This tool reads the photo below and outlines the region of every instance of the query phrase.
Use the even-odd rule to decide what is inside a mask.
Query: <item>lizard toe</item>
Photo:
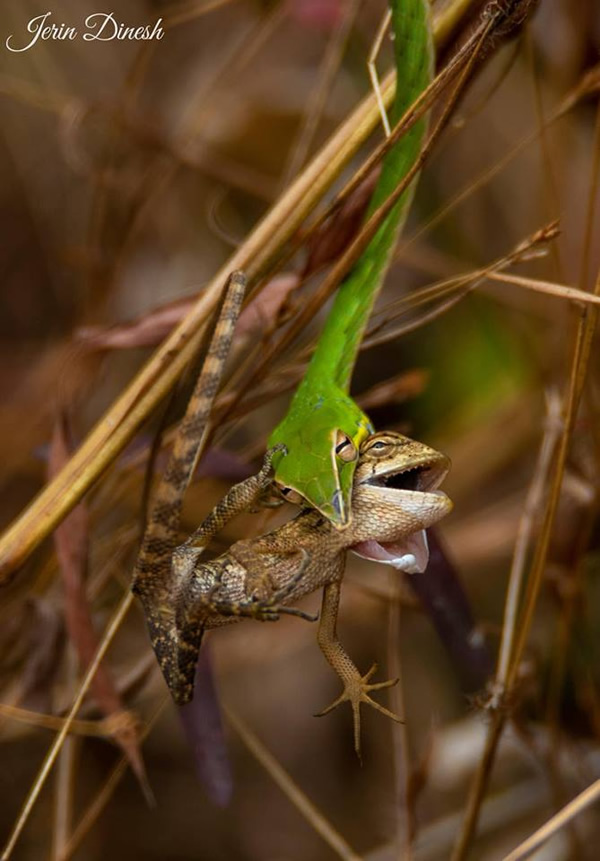
[[[357,756],[361,759],[360,748],[360,705],[363,703],[370,706],[382,714],[398,723],[403,723],[402,719],[393,712],[383,706],[369,696],[369,692],[395,686],[398,682],[398,678],[376,683],[369,685],[369,680],[376,671],[378,665],[374,664],[362,678],[358,673],[345,681],[344,689],[341,695],[332,703],[314,716],[321,717],[329,713],[345,701],[349,702],[353,711],[354,745]]]

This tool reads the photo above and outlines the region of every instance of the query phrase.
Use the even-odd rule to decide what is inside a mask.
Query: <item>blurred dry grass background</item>
[[[165,18],[166,38],[150,43],[43,42],[18,55],[4,50],[4,39],[47,8],[2,0],[0,209],[2,282],[0,324],[0,467],[2,523],[11,522],[125,386],[163,331],[166,311],[152,317],[145,342],[138,326],[121,329],[123,349],[100,350],[91,333],[141,318],[172,300],[195,296],[307,159],[369,90],[366,60],[384,10],[383,2],[119,2],[114,14],[130,24]],[[377,658],[383,674],[402,675],[391,701],[407,721],[398,729],[373,712],[364,715],[364,765],[352,753],[350,710],[312,719],[338,690],[309,626],[289,618],[273,626],[245,623],[209,637],[219,697],[227,708],[226,737],[234,789],[228,806],[214,803],[229,794],[218,723],[197,742],[207,748],[194,756],[172,705],[161,710],[140,749],[157,807],[150,810],[130,770],[106,792],[106,783],[124,749],[138,766],[136,738],[160,707],[165,691],[136,605],[107,655],[108,672],[84,702],[78,734],[69,738],[12,857],[206,859],[450,858],[486,733],[482,672],[448,652],[410,590],[386,570],[349,558],[340,634],[361,669]],[[511,558],[533,478],[542,486],[533,503],[530,546],[536,539],[560,430],[556,402],[566,389],[580,305],[492,279],[428,325],[363,353],[356,370],[354,391],[367,394],[376,427],[404,429],[452,456],[453,470],[446,486],[456,510],[439,529],[491,654],[498,653]],[[596,95],[574,101],[558,122],[543,124],[599,60],[600,10],[596,1],[542,0],[530,26],[479,71],[423,174],[409,224],[379,304],[383,308],[427,284],[484,267],[557,217],[562,232],[545,257],[518,267],[518,274],[590,290],[600,261],[597,222],[593,218]],[[600,774],[599,568],[596,489],[599,465],[597,352],[593,352],[569,453],[531,638],[522,661],[470,858],[500,859]],[[38,549],[3,593],[0,604],[0,700],[20,713],[0,712],[0,832],[6,840],[80,676],[75,647],[90,660],[95,644],[85,632],[86,606],[99,635],[129,583],[140,521],[144,465],[157,421],[145,427],[58,534]],[[289,396],[281,393],[221,428],[185,506],[186,527],[193,529],[233,480],[252,469]],[[600,816],[593,807],[545,846],[541,859],[596,858]],[[319,835],[315,810],[303,815],[260,761],[244,729],[250,728],[329,824],[328,842]],[[232,365],[246,370],[280,319],[270,307],[249,324]],[[79,23],[98,6],[55,0],[54,20]],[[301,262],[291,261],[274,301],[294,299]],[[83,825],[81,846],[69,842],[91,802],[105,790],[105,804]],[[223,543],[272,523],[248,516],[223,537]],[[294,361],[319,328],[319,320],[270,371]],[[185,386],[168,410],[172,422],[185,404]],[[47,729],[36,725],[35,714],[59,716]],[[301,305],[317,283],[313,276],[298,295]],[[389,48],[384,48],[378,67],[389,68]],[[88,576],[83,590],[75,575],[85,567]],[[546,465],[538,455],[545,436]]]

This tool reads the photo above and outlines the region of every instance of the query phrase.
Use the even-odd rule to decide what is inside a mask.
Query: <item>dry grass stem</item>
[[[509,575],[497,669],[492,691],[491,709],[500,708],[505,694],[511,655],[516,631],[519,604],[528,551],[534,532],[535,524],[540,511],[555,453],[559,435],[562,429],[561,414],[561,402],[557,392],[552,390],[547,393],[544,433],[537,461],[519,522]]]
[[[523,277],[505,273],[499,273],[495,272],[488,275],[490,280],[514,285],[538,292],[544,293],[579,303],[596,305],[600,303],[600,296],[578,289],[537,279]]]
[[[67,861],[79,847],[100,816],[113,795],[119,783],[127,771],[128,759],[122,755],[96,795],[86,808],[77,825],[73,828],[69,839],[66,843],[61,854],[57,857],[56,861]],[[141,741],[145,739],[169,702],[168,698],[164,695],[149,717],[146,724],[141,733]]]
[[[403,246],[414,243],[429,233],[475,193],[483,188],[506,169],[513,161],[533,144],[539,141],[545,132],[575,109],[581,102],[597,93],[600,86],[600,64],[594,73],[585,77],[562,99],[557,107],[548,114],[540,129],[539,125],[528,134],[522,137],[514,147],[508,149],[505,155],[473,179],[460,191],[455,194],[437,211],[433,217],[427,220],[412,233],[407,235],[403,241]]]
[[[520,861],[532,855],[532,853],[563,828],[567,826],[571,821],[588,807],[600,801],[600,778],[591,785],[546,822],[515,849],[505,856],[504,861]]]
[[[256,760],[265,770],[293,805],[309,824],[325,841],[337,856],[345,861],[360,861],[360,858],[337,831],[293,780],[276,759],[229,706],[223,707],[227,721]]]
[[[285,188],[301,169],[306,160],[329,93],[339,68],[344,50],[358,10],[358,0],[351,0],[344,6],[340,26],[333,31],[323,58],[318,74],[317,84],[314,88],[306,105],[297,137],[291,150],[288,164],[283,174],[282,187]]]
[[[412,860],[412,851],[411,844],[415,826],[410,805],[410,794],[409,790],[411,771],[410,746],[407,723],[405,719],[402,723],[393,724],[392,731],[394,750],[394,756],[397,820],[397,846],[398,856],[408,861]],[[399,646],[400,642],[402,606],[401,599],[401,583],[397,572],[392,570],[389,576],[390,583],[387,634],[387,675],[391,678],[397,678],[399,683],[390,689],[390,707],[393,712],[401,717],[406,714],[404,684],[401,655]]]

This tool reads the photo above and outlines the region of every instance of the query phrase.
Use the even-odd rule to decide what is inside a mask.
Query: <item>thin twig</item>
[[[410,750],[407,724],[405,720],[401,723],[395,723],[392,728],[395,774],[397,813],[397,837],[398,857],[402,857],[405,861],[411,861],[412,855],[411,843],[412,833],[411,811],[409,806],[410,758]],[[402,610],[401,601],[402,575],[392,568],[389,573],[390,587],[390,597],[388,615],[387,644],[387,659],[389,678],[398,678],[398,683],[390,691],[391,708],[398,716],[405,717],[405,703],[401,654],[401,616]]]
[[[368,60],[367,65],[373,90],[375,94],[386,138],[391,137],[391,130],[388,117],[381,91],[379,79],[376,67],[376,60],[381,48],[382,43],[391,21],[392,11],[388,8],[384,15],[377,32]]]
[[[53,821],[51,855],[51,861],[57,861],[67,842],[71,831],[76,773],[76,763],[79,750],[79,740],[69,736],[65,741],[60,754],[55,776]],[[70,690],[74,688],[76,681],[76,661],[72,646],[68,651],[67,657],[68,663],[68,680]]]
[[[350,846],[293,780],[275,758],[230,707],[223,705],[223,710],[228,722],[239,736],[244,744],[298,811],[338,856],[345,861],[360,861],[360,857]]]
[[[57,861],[67,861],[78,848],[108,803],[120,781],[127,771],[128,762],[125,756],[121,756],[117,763],[108,777],[81,817],[77,825],[73,830],[69,840]],[[161,699],[153,712],[148,719],[140,734],[140,742],[145,740],[166,706],[171,702],[170,695],[165,695]]]
[[[285,188],[303,166],[305,162],[329,93],[342,59],[344,50],[358,10],[358,0],[347,0],[340,24],[334,29],[326,49],[318,74],[318,84],[310,95],[305,108],[299,132],[292,148],[288,162],[283,175],[281,185]]]
[[[571,301],[594,305],[600,304],[600,296],[575,288],[538,279],[524,277],[511,274],[494,272],[489,274],[489,279],[496,281],[510,284],[534,291],[556,296]]]
[[[509,576],[497,670],[493,688],[493,701],[489,704],[491,708],[499,707],[505,692],[512,648],[516,631],[517,614],[528,549],[547,483],[561,427],[560,415],[561,403],[557,392],[552,390],[547,394],[545,431],[540,448],[538,459],[520,518]]]
[[[503,861],[521,861],[529,856],[544,843],[572,821],[574,817],[578,815],[591,805],[600,801],[600,779],[598,779],[545,823],[517,847],[505,857]]]
[[[403,247],[410,245],[429,233],[451,213],[476,192],[487,185],[495,177],[503,171],[514,159],[531,145],[539,140],[543,130],[548,129],[562,119],[584,99],[590,96],[597,91],[600,85],[600,65],[590,73],[582,78],[547,117],[541,129],[537,126],[489,168],[481,172],[475,180],[471,180],[465,188],[458,192],[431,217],[405,238]]]
[[[89,720],[75,719],[70,722],[68,729],[69,735],[108,739],[113,738],[116,732],[134,724],[135,718],[122,711],[120,714],[97,720]],[[39,713],[5,703],[0,703],[0,715],[25,725],[60,732],[63,728],[67,720],[64,716]]]
[[[133,596],[130,591],[122,599],[107,628],[92,662],[89,667],[82,682],[76,697],[61,729],[47,754],[29,793],[0,857],[0,861],[8,861],[23,829],[64,742],[74,718],[81,705],[96,672],[113,639],[133,602]]]

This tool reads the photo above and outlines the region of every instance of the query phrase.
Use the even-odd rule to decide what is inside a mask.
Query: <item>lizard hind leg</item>
[[[311,562],[311,555],[305,548],[300,548],[297,552],[300,558],[297,566],[291,578],[284,584],[275,591],[266,603],[272,612],[274,611],[277,615],[282,614],[293,615],[308,621],[314,622],[318,618],[296,608],[283,606],[283,602],[293,597],[297,586],[300,584]]]
[[[292,615],[310,621],[317,621],[315,617],[297,608],[284,606],[283,602],[294,597],[297,585],[301,582],[311,560],[310,554],[301,547],[292,557],[299,556],[299,561],[286,583],[272,591],[268,597],[258,597],[254,594],[250,594],[243,600],[238,599],[232,600],[225,594],[210,596],[210,607],[211,611],[223,616],[250,618],[260,621],[278,621],[281,615]]]
[[[290,580],[282,588],[275,590],[267,600],[250,596],[243,600],[237,595],[233,597],[227,594],[227,585],[224,578],[231,561],[223,558],[203,565],[197,563],[203,549],[182,545],[174,555],[173,566],[176,570],[175,580],[179,587],[175,599],[175,621],[172,627],[176,633],[176,642],[171,641],[170,648],[165,650],[168,661],[162,667],[175,702],[181,706],[192,700],[196,668],[203,634],[205,627],[212,627],[216,617],[235,618],[252,618],[262,621],[275,621],[283,614],[295,615],[311,621],[315,619],[299,609],[280,606],[279,602],[290,596],[301,579],[310,561],[310,555],[304,550],[300,550],[300,561]]]
[[[368,683],[378,667],[375,663],[363,677],[337,638],[336,627],[340,593],[340,582],[328,584],[324,589],[320,623],[318,635],[318,643],[325,657],[339,677],[344,687],[342,694],[329,706],[315,716],[319,717],[327,714],[342,703],[348,701],[352,707],[353,715],[354,745],[357,756],[361,759],[360,746],[360,703],[367,704],[396,722],[402,723],[401,718],[368,696],[370,692],[394,686],[399,679],[393,679],[372,684]]]

